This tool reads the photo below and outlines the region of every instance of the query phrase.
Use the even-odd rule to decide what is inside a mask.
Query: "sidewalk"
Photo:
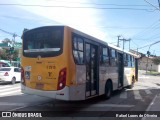
[[[160,78],[160,74],[157,73],[157,74],[150,73],[150,71],[147,71],[147,74],[145,70],[139,70],[138,73],[139,75],[152,76],[159,76]]]

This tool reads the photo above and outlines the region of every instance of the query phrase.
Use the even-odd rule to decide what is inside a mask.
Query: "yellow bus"
[[[23,42],[22,54],[21,63],[22,67],[21,82],[21,88],[22,92],[28,94],[32,94],[63,100],[85,100],[97,96],[105,94],[106,98],[110,98],[112,91],[123,88],[124,87],[133,85],[135,78],[135,69],[134,65],[132,66],[125,65],[124,57],[126,54],[130,56],[133,63],[136,61],[134,55],[125,52],[117,48],[110,46],[105,42],[72,28],[67,26],[46,26],[42,27],[24,31],[22,36]],[[127,58],[128,63],[129,65],[129,61]]]

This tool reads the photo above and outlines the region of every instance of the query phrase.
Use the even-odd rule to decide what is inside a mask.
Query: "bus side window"
[[[100,64],[102,65],[109,66],[109,53],[107,52],[109,52],[107,47],[101,47],[101,63]]]
[[[111,49],[110,53],[111,52],[110,60],[111,62],[111,66],[115,67],[117,64],[117,62],[116,55],[117,57],[116,52],[114,49]]]
[[[130,54],[130,67],[132,67],[132,56]]]
[[[128,57],[128,67],[131,67],[131,58],[129,54]]]
[[[75,61],[77,64],[84,64],[84,53],[83,48],[84,46],[83,39],[79,37],[75,36],[73,38],[73,48],[72,46],[73,50],[73,53]]]
[[[128,65],[128,54],[124,54],[124,66],[127,67]]]
[[[132,67],[135,67],[135,59],[132,55]]]
[[[123,56],[124,62],[124,66],[126,66],[126,54],[124,52]]]
[[[99,64],[102,65],[103,64],[103,60],[102,55],[103,57],[102,47],[100,45],[100,49],[99,60]]]

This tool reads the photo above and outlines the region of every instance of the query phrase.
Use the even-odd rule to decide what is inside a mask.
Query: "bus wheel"
[[[111,97],[112,93],[112,83],[109,81],[108,81],[105,86],[105,98],[108,99]]]

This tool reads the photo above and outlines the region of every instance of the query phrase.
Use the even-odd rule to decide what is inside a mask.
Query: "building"
[[[149,71],[155,71],[160,72],[160,65],[157,65],[153,63],[153,61],[154,57],[142,57],[140,58],[139,59],[139,63],[138,61],[139,65],[138,66],[140,70],[146,70],[147,69]],[[147,66],[148,64],[148,68]]]
[[[130,50],[130,52],[131,52],[138,55],[139,57],[138,61],[139,65],[138,63],[138,69],[141,70],[155,71],[160,72],[160,65],[157,65],[153,63],[153,59],[157,56],[152,56],[148,57],[144,54],[136,51],[134,50]]]
[[[140,57],[138,58],[142,57],[146,56],[146,55],[137,51],[130,49],[129,52],[130,52],[137,55],[137,57]]]

